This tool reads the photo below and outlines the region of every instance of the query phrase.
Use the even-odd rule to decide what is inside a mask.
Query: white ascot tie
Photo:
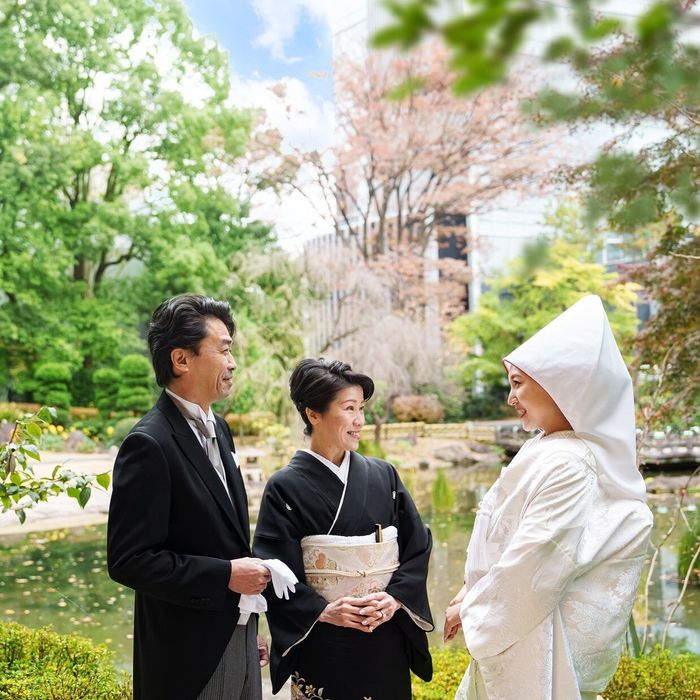
[[[216,436],[215,425],[215,421],[210,419],[205,422],[202,418],[198,416],[190,415],[190,417],[201,434],[205,442],[205,449],[208,457],[217,472],[228,492],[228,487],[224,468]]]

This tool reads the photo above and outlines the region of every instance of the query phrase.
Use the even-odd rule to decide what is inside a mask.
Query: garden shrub
[[[412,682],[413,700],[443,700],[453,698],[466,670],[470,657],[463,648],[445,646],[432,648],[431,652],[433,660],[433,678],[428,684],[414,676]]]
[[[70,390],[70,386],[72,374],[69,366],[65,364],[56,362],[48,362],[38,366],[34,376],[36,381],[35,396],[44,404],[68,411],[72,400]]]
[[[39,409],[39,404],[20,404],[12,402],[0,402],[0,422],[4,420],[13,424],[18,419],[28,412],[32,413]]]
[[[700,512],[689,514],[688,521],[690,526],[690,530],[686,531],[679,542],[678,549],[678,566],[677,570],[679,579],[684,580],[696,551],[700,545]],[[700,585],[700,557],[695,563],[695,570],[688,580],[690,584]]]
[[[691,653],[673,654],[667,650],[656,649],[653,653],[636,658],[625,655],[621,657],[617,672],[601,696],[606,700],[700,700],[700,656]],[[453,698],[470,660],[465,649],[446,647],[431,648],[433,660],[434,674],[431,682],[427,684],[414,676],[412,682],[414,700],[441,700]]]
[[[103,415],[107,415],[111,412],[116,410],[117,404],[117,399],[120,382],[120,376],[118,370],[111,368],[99,368],[93,373],[92,380],[94,387],[94,401],[96,406]]]
[[[509,390],[499,385],[488,385],[484,387],[482,392],[478,393],[472,391],[468,391],[463,403],[463,420],[495,420],[504,418],[505,416],[512,417],[512,411],[510,413],[506,403]]]
[[[142,355],[131,354],[123,357],[119,365],[119,385],[117,394],[116,405],[117,410],[138,413],[144,413],[151,409],[153,402],[153,395],[151,389],[151,366],[148,360]]]
[[[53,432],[47,431],[42,433],[39,443],[39,448],[41,452],[47,451],[50,452],[61,452],[65,450],[65,432]]]
[[[71,635],[60,635],[47,628],[31,629],[15,623],[0,623],[0,699],[17,700],[132,700],[131,682],[124,676],[119,676],[112,666],[110,654],[104,645],[94,646],[86,639]]]
[[[87,437],[95,441],[100,441],[105,430],[107,423],[103,418],[97,417],[92,417],[79,420],[74,420],[71,426],[73,431],[80,431]]]
[[[69,413],[72,419],[77,420],[84,420],[95,419],[99,414],[98,409],[90,406],[71,406]]]
[[[127,417],[121,419],[114,425],[114,429],[111,438],[113,444],[119,446],[134,426],[140,420],[135,417]]]
[[[382,445],[374,440],[367,440],[361,439],[357,450],[366,457],[375,457],[381,459],[386,459],[386,453]]]
[[[273,412],[266,411],[251,411],[247,413],[227,413],[224,418],[233,434],[237,436],[258,435],[264,434],[265,430],[276,423],[276,418]]]
[[[667,650],[661,651],[657,649],[654,653],[636,658],[623,655],[615,675],[602,695],[605,700],[685,700],[700,699],[700,656],[691,653],[673,654]]]
[[[408,395],[398,397],[393,400],[391,408],[394,416],[398,422],[414,422],[437,423],[441,422],[444,417],[444,409],[441,403],[435,396],[425,395]]]

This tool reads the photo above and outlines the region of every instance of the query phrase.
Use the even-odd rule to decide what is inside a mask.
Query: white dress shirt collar
[[[200,416],[205,423],[208,421],[215,421],[214,415],[210,406],[208,413],[205,413],[201,407],[197,404],[189,401],[176,394],[171,390],[166,388],[165,391],[175,402],[180,404],[191,416]],[[189,421],[189,416],[185,416]]]

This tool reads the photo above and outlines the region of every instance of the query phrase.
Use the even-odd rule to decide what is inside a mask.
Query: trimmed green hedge
[[[463,677],[469,662],[469,656],[464,649],[449,647],[436,647],[431,649],[434,673],[431,681],[426,683],[414,676],[412,680],[413,700],[441,700],[452,699]]]
[[[120,376],[118,371],[113,368],[99,368],[93,373],[92,380],[94,388],[94,396],[95,404],[101,413],[107,416],[111,412],[116,410],[117,398],[120,381]]]
[[[700,699],[700,656],[691,653],[673,654],[666,650],[635,658],[622,656],[616,673],[603,695],[606,700],[687,700]]]
[[[47,628],[33,629],[14,623],[0,623],[0,700],[132,700],[131,682],[126,674],[119,674],[112,668],[110,654],[104,645],[95,646],[86,639],[71,635],[60,635]],[[678,654],[658,650],[651,654],[638,658],[622,657],[617,672],[602,697],[608,700],[700,700],[700,656],[688,653]],[[434,676],[430,684],[413,677],[413,700],[440,700],[451,699],[460,683],[469,660],[466,650],[450,647],[432,648]]]
[[[119,365],[120,382],[117,393],[116,405],[117,411],[128,411],[140,414],[146,413],[152,407],[153,399],[151,376],[151,365],[146,357],[134,353],[123,357]]]
[[[58,362],[47,362],[37,367],[34,375],[37,385],[34,391],[35,397],[40,397],[41,402],[48,405],[67,410],[70,406],[72,401],[70,386],[72,375],[70,367],[66,364]]]
[[[95,646],[86,639],[71,635],[60,635],[47,628],[33,629],[14,623],[4,623],[0,624],[0,700],[132,700],[131,681],[125,676],[120,676],[111,665],[110,654],[104,645]]]
[[[672,654],[668,651],[657,650],[651,654],[636,658],[623,655],[615,675],[601,696],[607,700],[700,700],[700,656],[690,653]],[[441,700],[453,698],[467,667],[469,657],[464,649],[448,647],[431,648],[435,675],[429,684],[413,677],[413,700]]]

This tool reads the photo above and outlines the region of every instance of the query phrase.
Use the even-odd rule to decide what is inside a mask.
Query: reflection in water
[[[77,632],[98,642],[106,643],[114,652],[117,667],[130,670],[133,620],[133,595],[131,591],[111,581],[106,574],[105,525],[30,534],[0,539],[0,614],[2,619],[17,621],[32,627],[51,625],[59,632]],[[438,629],[431,636],[431,644],[441,644],[441,626],[445,608],[462,583],[465,553],[478,503],[498,474],[498,469],[474,471],[453,469],[445,474],[453,497],[445,497],[444,484],[439,487],[438,509],[433,506],[433,474],[410,470],[402,474],[433,533],[434,546],[429,575],[430,600]],[[678,594],[679,586],[676,578],[677,546],[680,529],[664,548],[650,588],[650,620],[655,638],[660,639],[669,606]],[[691,588],[675,616],[669,635],[671,648],[685,648],[700,654],[700,588]],[[671,522],[672,508],[655,507],[655,540],[659,539]],[[643,611],[639,602],[634,612],[638,623],[642,621]],[[445,508],[454,498],[454,512],[446,512]],[[268,634],[263,620],[261,633]],[[450,644],[462,644],[459,638]]]
[[[106,537],[106,525],[29,534],[18,541],[16,536],[5,538],[0,550],[0,567],[3,573],[0,583],[0,611],[3,620],[11,620],[33,627],[52,625],[56,631],[63,633],[76,632],[97,642],[106,643],[115,653],[115,657],[121,667],[130,667],[133,620],[133,596],[130,590],[111,581],[107,574],[105,545]]]

